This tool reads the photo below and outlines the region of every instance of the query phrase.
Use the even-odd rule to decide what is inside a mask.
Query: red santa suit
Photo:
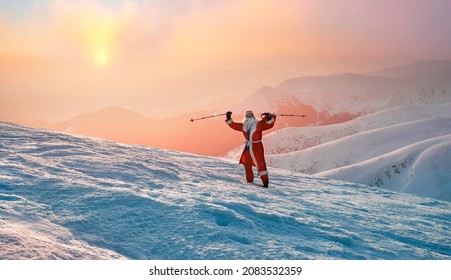
[[[254,173],[251,166],[257,166],[258,176],[260,176],[264,186],[268,187],[269,180],[268,173],[264,156],[264,149],[262,143],[262,131],[267,130],[273,127],[277,116],[273,115],[270,117],[264,116],[262,120],[259,121],[254,118],[250,122],[248,117],[244,123],[236,123],[231,119],[225,121],[233,130],[241,131],[246,139],[245,146],[242,154],[239,163],[244,165],[246,174],[246,180],[249,182],[253,182],[254,177]]]

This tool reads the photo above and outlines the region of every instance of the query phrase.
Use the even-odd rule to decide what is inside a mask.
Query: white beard
[[[258,123],[257,119],[254,117],[249,117],[251,118],[247,118],[243,123],[243,131],[247,132],[250,131],[251,131],[251,133],[255,131],[257,123]]]

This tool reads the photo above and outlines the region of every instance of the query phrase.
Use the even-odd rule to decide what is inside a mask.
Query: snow
[[[413,144],[383,155],[360,163],[347,166],[318,173],[316,175],[321,176],[366,184],[409,193],[451,201],[451,163],[449,160],[451,157],[451,135],[447,135],[426,140]]]
[[[347,122],[328,126],[296,127],[285,128],[264,136],[263,140],[268,166],[319,176],[356,183],[360,183],[444,200],[451,201],[451,174],[451,169],[445,156],[435,157],[434,161],[422,161],[423,165],[427,163],[429,167],[424,166],[423,172],[417,171],[414,177],[412,169],[413,158],[416,158],[431,147],[419,144],[423,141],[437,137],[451,135],[451,102],[442,104],[402,106],[363,116]],[[400,176],[391,176],[387,173],[399,172],[391,169],[400,169],[399,164],[406,165],[410,168],[400,168],[408,172],[401,181],[394,179]],[[241,153],[243,147],[238,147],[227,153],[226,158],[236,161]],[[402,148],[419,143],[416,150],[411,151]],[[357,168],[361,163],[363,168]],[[397,150],[393,156],[389,155]]]
[[[283,154],[305,149],[336,140],[362,132],[398,124],[435,117],[447,117],[451,118],[451,103],[443,103],[445,104],[423,105],[411,105],[401,106],[370,114],[342,123],[330,125],[318,126],[288,127],[265,135],[264,140],[265,153],[269,155]],[[233,160],[239,159],[242,151],[242,146],[234,148],[223,156]]]
[[[251,109],[255,112],[273,112],[280,113],[279,108],[289,109],[287,101],[293,105],[291,109],[308,108],[299,106],[300,104],[312,106],[316,112],[316,116],[310,116],[313,120],[320,115],[329,116],[339,115],[344,113],[354,115],[361,115],[380,111],[403,105],[427,105],[451,102],[451,68],[437,66],[436,71],[413,71],[414,76],[404,76],[402,71],[397,75],[389,77],[353,74],[349,73],[345,74],[325,76],[314,76],[300,77],[286,80],[275,87],[264,86],[240,103],[232,107],[233,111],[242,111]]]
[[[275,166],[305,173],[312,174],[357,163],[369,159],[379,156],[402,147],[430,138],[451,134],[451,118],[436,117],[423,120],[404,123],[358,133],[354,135],[306,149],[286,154],[268,156],[268,164]]]
[[[406,106],[401,106],[366,115],[347,122],[332,125],[320,126],[294,127],[290,127],[268,134],[265,138],[265,152],[268,154],[278,154],[291,152],[304,149],[346,137],[357,133],[403,123],[434,117],[447,117],[451,118],[451,103],[443,103],[445,104]]]
[[[256,259],[451,259],[451,239],[449,235],[451,208],[448,202],[357,184],[300,174],[286,170],[270,169],[270,189],[244,183],[242,166],[224,159],[123,144],[23,127],[0,122],[0,259]],[[417,158],[430,159],[443,152],[441,145]],[[418,162],[416,169],[428,168]],[[437,172],[443,175],[445,171],[438,168]]]
[[[292,95],[297,97],[304,102],[311,104],[319,111],[328,111],[330,115],[342,112],[354,113],[365,112],[375,112],[398,106],[405,105],[438,104],[451,101],[451,95],[448,93],[451,88],[451,81],[450,83],[451,72],[450,68],[430,73],[423,73],[410,77],[382,77],[351,74],[346,74],[331,76],[307,77],[296,78],[284,81],[274,89],[278,91]]]

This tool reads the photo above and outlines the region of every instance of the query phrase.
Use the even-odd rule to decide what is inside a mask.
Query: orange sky
[[[327,74],[342,71],[362,72],[423,59],[451,59],[451,19],[448,14],[451,9],[451,0],[394,0],[380,1],[360,0],[326,1],[306,0],[302,1],[286,0],[220,0],[216,1],[196,0],[162,1],[129,0],[65,1],[38,0],[34,1],[0,1],[0,101],[9,106],[0,106],[0,114],[21,113],[15,106],[33,97],[36,117],[56,121],[110,105],[120,106],[157,118],[189,112],[220,100],[222,104],[243,99],[263,85],[273,86],[293,76]],[[34,109],[32,104],[27,107],[28,112]]]

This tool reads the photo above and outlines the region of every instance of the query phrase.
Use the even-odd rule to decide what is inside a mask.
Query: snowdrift
[[[419,142],[375,158],[356,164],[323,172],[315,174],[321,176],[367,184],[371,186],[376,186],[409,193],[451,201],[451,163],[449,159],[451,158],[451,135],[437,137]]]
[[[450,230],[451,203],[362,185],[298,174],[290,171],[270,169],[270,189],[264,189],[256,185],[243,183],[242,167],[233,162],[217,158],[115,143],[96,139],[74,136],[0,123],[0,259],[278,259],[451,259]]]

